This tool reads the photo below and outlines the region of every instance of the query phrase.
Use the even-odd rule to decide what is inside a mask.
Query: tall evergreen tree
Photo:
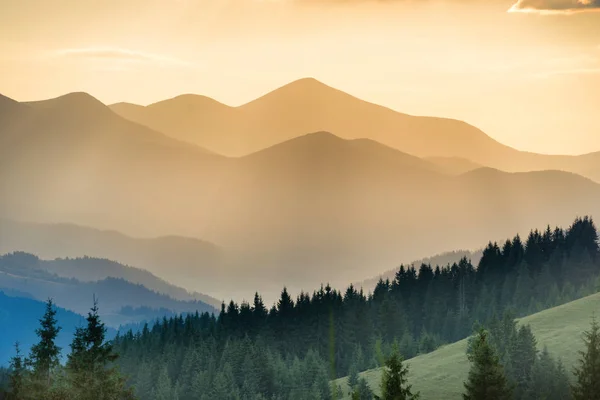
[[[463,395],[463,400],[507,400],[511,399],[511,392],[498,357],[492,347],[488,342],[488,334],[486,330],[481,329],[472,342],[472,350],[469,355],[469,359],[471,366],[468,376],[468,380],[464,384],[466,391]]]
[[[29,360],[33,369],[33,377],[38,395],[42,396],[50,389],[52,382],[53,372],[59,364],[59,359],[61,348],[56,345],[55,341],[61,329],[57,324],[56,314],[57,312],[52,299],[48,299],[46,303],[46,307],[44,315],[40,320],[40,328],[36,329],[36,333],[39,338],[39,342],[32,347],[30,353]]]
[[[590,330],[584,333],[585,351],[580,352],[581,357],[579,361],[579,365],[575,370],[576,381],[572,388],[574,400],[600,400],[600,327],[594,317],[592,321]]]
[[[72,352],[68,355],[67,368],[71,389],[76,395],[79,400],[113,400],[134,398],[131,390],[126,388],[124,379],[113,364],[119,356],[113,350],[112,344],[105,341],[106,329],[98,314],[97,302],[94,297],[93,305],[86,319],[87,323],[85,328],[81,327],[77,328],[71,346]]]
[[[381,400],[411,400],[419,398],[419,394],[413,394],[411,390],[412,386],[407,384],[408,367],[403,364],[403,359],[398,350],[398,346],[394,344],[391,355],[386,359],[382,377],[381,389],[382,393]]]
[[[9,390],[8,400],[19,400],[25,398],[25,393],[24,383],[26,371],[25,364],[22,354],[21,354],[19,342],[15,342],[15,356],[12,357],[10,361]]]
[[[365,378],[359,378],[357,383],[351,393],[351,400],[371,400],[374,398],[374,394],[370,388]]]

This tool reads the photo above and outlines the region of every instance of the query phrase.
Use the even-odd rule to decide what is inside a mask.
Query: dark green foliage
[[[488,341],[488,331],[481,329],[472,342],[472,348],[468,359],[472,363],[467,382],[464,384],[466,391],[463,395],[464,400],[507,400],[511,399],[511,391],[503,369],[499,359],[494,349]]]
[[[408,368],[403,364],[403,360],[396,345],[394,345],[391,355],[386,360],[382,376],[381,391],[382,393],[381,400],[405,400],[418,399],[420,394],[412,394],[411,387],[407,382]]]
[[[556,363],[549,353],[546,347],[535,361],[531,372],[531,376],[524,394],[523,398],[530,400],[567,400],[571,399],[568,377],[561,363]]]
[[[560,399],[571,399],[568,378],[561,363],[556,364],[545,347],[540,355],[536,347],[536,340],[529,326],[522,326],[517,329],[517,324],[510,312],[506,312],[501,320],[494,318],[489,324],[488,342],[495,351],[505,371],[506,377],[513,392],[513,399],[518,400],[545,399],[549,400]],[[469,338],[470,345],[469,354],[472,354],[472,348],[477,336]]]
[[[96,301],[87,318],[88,325],[84,328],[78,328],[73,341],[66,368],[60,365],[59,360],[60,348],[54,343],[59,330],[55,316],[56,312],[52,301],[48,300],[45,313],[36,332],[40,339],[39,343],[32,347],[30,359],[24,360],[21,355],[19,345],[15,346],[16,354],[10,361],[10,383],[7,398],[17,400],[134,400],[133,392],[125,387],[125,380],[111,364],[117,359],[117,355],[113,352],[111,344],[105,342],[106,329],[98,316]]]
[[[521,326],[513,337],[509,341],[508,356],[505,364],[507,375],[514,386],[514,397],[517,399],[523,399],[531,380],[532,370],[537,359],[536,341],[529,326]]]
[[[9,384],[8,388],[10,392],[9,399],[20,399],[25,397],[25,390],[24,386],[26,377],[26,370],[25,361],[22,355],[20,349],[18,341],[15,345],[15,356],[11,359],[10,364]]]
[[[584,333],[584,342],[586,347],[585,351],[580,352],[581,356],[578,367],[575,370],[576,381],[572,388],[574,400],[596,400],[600,399],[600,327],[594,318],[593,318],[590,330]]]
[[[81,400],[114,400],[131,398],[132,394],[130,390],[125,389],[125,381],[120,375],[113,364],[118,357],[114,352],[111,344],[105,341],[106,329],[99,317],[96,299],[87,317],[87,326],[83,328],[77,328],[72,344],[66,367],[70,391],[72,395]]]
[[[594,281],[600,271],[600,261],[589,237],[595,237],[595,228],[590,218],[579,219],[566,231],[560,229],[532,232],[524,243],[518,235],[501,245],[489,243],[476,269],[466,258],[452,265],[433,268],[429,265],[400,267],[393,281],[380,280],[370,295],[350,285],[345,291],[338,291],[326,285],[311,293],[301,293],[295,298],[285,289],[272,307],[266,307],[258,292],[251,303],[225,302],[218,317],[206,313],[166,318],[139,334],[127,332],[115,341],[116,350],[122,355],[118,363],[142,398],[155,388],[161,368],[166,365],[171,386],[177,386],[180,399],[208,398],[227,387],[239,396],[290,397],[316,396],[331,397],[333,390],[326,384],[329,379],[350,375],[351,383],[356,386],[354,371],[383,366],[392,352],[392,343],[397,342],[402,355],[408,358],[431,351],[442,344],[462,339],[470,333],[474,322],[480,321],[490,328],[489,340],[506,371],[510,384],[515,384],[515,395],[525,392],[536,357],[534,343],[526,328],[519,334],[513,318],[529,313],[533,308],[564,303],[594,290],[581,281]],[[578,245],[590,254],[588,268],[578,267],[577,279],[568,273]],[[501,321],[495,321],[495,315],[505,315]]]
[[[35,393],[40,397],[45,396],[52,385],[55,370],[59,365],[59,359],[61,348],[56,345],[55,340],[61,328],[57,326],[56,309],[52,299],[48,299],[44,316],[40,320],[40,328],[36,329],[36,334],[39,338],[39,342],[31,348],[29,359],[32,369],[32,379],[34,383]]]
[[[374,394],[369,386],[367,382],[364,378],[359,378],[351,393],[351,400],[371,400],[374,398]]]

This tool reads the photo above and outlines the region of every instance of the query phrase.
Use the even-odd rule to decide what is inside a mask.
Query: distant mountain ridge
[[[56,264],[63,264],[65,260],[44,261],[31,254],[23,253],[13,253],[0,256],[0,289],[9,292],[25,293],[42,302],[51,297],[58,306],[80,314],[86,314],[95,295],[102,303],[101,313],[106,323],[114,327],[148,318],[144,315],[121,314],[122,309],[128,306],[132,308],[146,307],[150,309],[167,309],[177,313],[188,312],[216,312],[216,308],[197,300],[178,300],[151,290],[140,284],[134,284],[122,278],[108,277],[100,280],[84,282],[73,278],[63,278],[50,272],[57,268]]]
[[[178,300],[199,300],[218,308],[221,301],[196,291],[189,292],[167,282],[164,278],[171,278],[171,281],[183,281],[198,277],[194,270],[220,265],[223,250],[208,242],[186,237],[133,238],[114,231],[104,231],[82,226],[66,224],[41,224],[13,221],[0,218],[0,254],[15,251],[23,251],[36,254],[45,259],[55,259],[41,264],[47,271],[65,277],[72,277],[82,281],[100,280],[109,277],[122,278],[134,283],[142,284],[152,290],[166,294]],[[123,265],[111,260],[117,260],[128,265]]]
[[[184,95],[152,104],[146,107],[120,103],[109,107],[124,117],[190,143],[194,143],[224,155],[241,156],[310,132],[327,131],[347,139],[368,138],[404,152],[420,157],[449,158],[462,158],[483,166],[489,166],[510,172],[555,169],[578,173],[600,182],[600,151],[580,156],[552,156],[519,151],[498,142],[479,129],[462,121],[444,118],[412,116],[372,103],[367,102],[311,78],[303,78],[285,85],[239,107],[231,107],[200,95]]]
[[[479,247],[481,237],[501,239],[515,232],[527,233],[530,226],[565,225],[575,216],[600,214],[600,185],[584,177],[563,171],[509,173],[491,168],[479,168],[462,174],[448,173],[443,166],[370,139],[351,140],[318,129],[242,157],[234,158],[211,153],[124,119],[111,111],[93,111],[103,106],[91,100],[89,107],[65,102],[64,110],[52,111],[42,104],[20,104],[29,118],[11,115],[2,121],[12,128],[0,131],[0,217],[50,224],[60,222],[116,230],[132,237],[154,237],[170,235],[198,238],[188,249],[162,252],[169,255],[164,262],[146,246],[161,248],[156,242],[134,243],[139,252],[128,249],[108,255],[106,250],[95,248],[95,252],[51,254],[55,257],[92,255],[146,268],[177,285],[219,298],[252,298],[247,288],[252,286],[264,294],[277,295],[283,283],[292,281],[291,291],[313,288],[325,281],[339,286],[395,267],[400,260],[416,259],[454,249]],[[319,101],[335,123],[335,115],[357,115],[365,107],[395,121],[398,113],[368,105],[339,91],[327,92],[331,98],[319,100],[304,95],[302,90],[322,87],[318,82],[302,82],[290,88],[297,92],[294,101],[319,113]],[[46,234],[48,251],[86,243],[73,235],[62,245]],[[285,125],[292,116],[282,102],[273,114],[274,123]],[[451,131],[435,131],[435,123],[430,133],[413,142],[440,134],[450,138]],[[337,99],[350,99],[356,110],[343,106]],[[12,229],[6,229],[0,236],[10,242]],[[272,103],[261,98],[249,109]],[[173,254],[189,254],[193,254],[169,263]],[[291,93],[288,89],[276,95],[282,101]],[[35,246],[45,247],[41,238]],[[18,244],[27,243],[23,234]],[[201,243],[218,243],[218,248]],[[456,121],[451,126],[464,126]]]

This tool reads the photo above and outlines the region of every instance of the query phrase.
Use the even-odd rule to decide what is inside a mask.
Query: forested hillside
[[[487,322],[511,308],[518,317],[570,301],[596,291],[599,271],[597,232],[592,219],[577,218],[568,229],[557,228],[531,232],[525,240],[517,236],[501,244],[489,242],[476,269],[467,259],[448,266],[421,265],[418,269],[401,267],[393,281],[380,281],[371,294],[350,286],[344,292],[325,286],[310,294],[302,293],[294,300],[284,288],[277,303],[268,310],[257,293],[252,304],[231,302],[223,307],[218,317],[202,314],[168,319],[136,335],[128,333],[117,338],[114,345],[121,355],[119,364],[142,399],[150,398],[150,394],[163,393],[165,398],[196,399],[263,398],[305,399],[332,398],[328,379],[344,376],[351,372],[381,366],[393,343],[398,341],[400,351],[405,358],[432,351],[441,344],[456,341],[470,335],[474,321]]]

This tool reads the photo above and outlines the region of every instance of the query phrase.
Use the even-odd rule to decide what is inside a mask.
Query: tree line
[[[591,322],[591,328],[583,334],[584,348],[574,369],[574,379],[571,384],[567,371],[560,361],[554,360],[546,347],[540,353],[537,349],[535,338],[529,326],[521,326],[517,331],[514,319],[509,316],[497,322],[488,329],[481,328],[469,341],[468,357],[471,365],[463,396],[463,400],[600,400],[600,327],[594,318]]]
[[[118,359],[103,358],[104,365],[118,366],[140,399],[332,399],[339,389],[331,387],[330,380],[372,368],[385,366],[395,356],[407,358],[432,351],[442,344],[459,340],[470,335],[474,322],[492,326],[495,317],[513,309],[516,316],[533,313],[595,292],[600,268],[597,230],[591,218],[577,218],[566,231],[560,228],[532,231],[524,241],[518,235],[502,244],[488,243],[476,268],[465,258],[451,265],[433,267],[426,264],[400,267],[393,281],[380,280],[371,294],[351,285],[343,292],[326,285],[311,293],[301,293],[294,299],[284,287],[276,304],[268,308],[257,292],[252,302],[223,304],[219,315],[200,313],[174,316],[143,327],[139,332],[128,331],[117,336],[108,346],[112,346],[111,355],[120,354]],[[68,358],[65,368],[52,364],[66,378],[55,382],[69,382],[69,369],[78,366]],[[33,378],[39,374],[31,363],[24,374]]]
[[[359,371],[384,366],[396,342],[400,354],[406,359],[432,351],[442,344],[457,341],[470,335],[475,321],[485,325],[507,310],[513,310],[516,316],[530,314],[596,292],[600,268],[597,230],[591,218],[577,218],[567,230],[559,228],[531,232],[524,241],[518,235],[502,244],[489,242],[476,269],[467,258],[448,266],[401,266],[393,281],[379,281],[371,294],[350,285],[345,291],[337,291],[326,284],[311,294],[301,293],[294,299],[284,287],[278,301],[269,309],[257,292],[252,302],[222,304],[220,315],[199,314],[173,317],[145,327],[140,333],[128,332],[115,338],[115,347],[121,355],[119,365],[132,380],[138,393],[150,394],[161,380],[161,387],[182,399],[201,398],[200,392],[210,399],[222,392],[234,393],[229,398],[245,398],[328,399],[331,395],[325,382]]]

